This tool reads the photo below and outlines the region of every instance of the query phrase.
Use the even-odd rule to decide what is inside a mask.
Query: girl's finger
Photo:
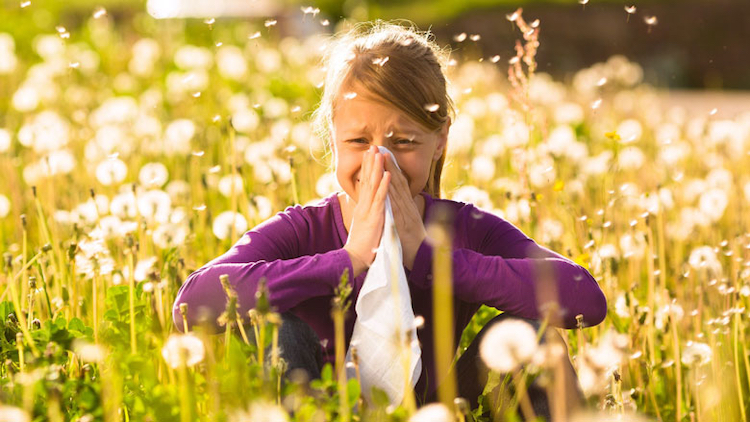
[[[386,197],[389,191],[390,181],[391,181],[392,173],[388,171],[384,171],[383,175],[375,195],[376,203],[384,205]]]

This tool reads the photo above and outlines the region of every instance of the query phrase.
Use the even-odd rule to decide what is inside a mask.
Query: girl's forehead
[[[410,131],[425,131],[421,126],[408,117],[404,112],[381,98],[360,87],[353,89],[342,89],[338,96],[336,108],[333,118],[334,125],[340,130],[351,131],[367,131],[386,126],[388,130]],[[345,116],[345,118],[336,118],[340,116]]]

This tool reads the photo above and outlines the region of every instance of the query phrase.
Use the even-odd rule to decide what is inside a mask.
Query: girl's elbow
[[[594,288],[588,302],[589,309],[584,318],[584,326],[595,326],[603,322],[607,314],[607,301],[603,291],[597,286]]]

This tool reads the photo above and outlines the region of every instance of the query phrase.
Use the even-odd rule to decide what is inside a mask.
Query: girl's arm
[[[551,318],[550,323],[566,328],[577,327],[576,315],[583,315],[583,321],[586,326],[596,325],[603,321],[607,313],[606,300],[597,282],[585,268],[558,254],[538,245],[509,222],[469,205],[471,217],[458,220],[457,230],[466,230],[477,250],[458,248],[453,251],[453,283],[454,295],[462,301],[485,304],[517,316],[532,319],[543,318],[540,310],[550,306],[550,302],[557,302],[559,312]],[[432,265],[433,249],[427,238],[419,248],[409,280],[424,287],[432,284]]]
[[[307,226],[293,223],[299,215],[292,216],[288,213],[280,213],[249,231],[228,251],[191,274],[179,290],[173,308],[173,321],[181,332],[183,325],[179,307],[181,303],[188,303],[188,323],[191,327],[205,317],[218,331],[223,330],[215,321],[225,310],[227,297],[220,283],[220,276],[226,273],[238,297],[238,311],[243,320],[248,321],[247,311],[255,306],[255,295],[259,280],[265,276],[269,292],[271,305],[279,312],[283,312],[312,297],[330,295],[338,285],[342,274],[347,269],[351,275],[353,271],[348,253],[343,248],[312,255],[300,256],[299,245],[308,241]],[[305,226],[298,230],[294,228]]]

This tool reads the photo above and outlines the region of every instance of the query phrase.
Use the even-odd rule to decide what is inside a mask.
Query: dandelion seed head
[[[243,215],[232,211],[225,211],[218,215],[214,220],[212,227],[212,231],[217,238],[221,240],[225,240],[229,238],[232,232],[232,226],[236,234],[242,234],[247,230],[248,226],[247,221]]]
[[[167,168],[163,163],[157,162],[150,162],[152,163],[147,163],[142,166],[139,173],[139,181],[145,188],[158,188],[163,186],[169,180],[169,172]]]
[[[176,369],[184,365],[188,367],[194,366],[202,361],[205,355],[205,349],[202,341],[197,337],[192,334],[173,334],[168,339],[162,350],[162,356],[170,367]]]
[[[4,195],[0,194],[0,218],[5,218],[10,212],[11,208],[11,204],[8,198]]]
[[[0,129],[0,153],[3,153],[9,150],[11,145],[11,135],[9,131],[5,129],[1,128]]]
[[[15,407],[6,405],[0,405],[0,420],[12,422],[30,422],[31,418],[29,414],[24,410],[20,408]],[[22,373],[17,375],[23,375]],[[21,381],[18,382],[23,384]],[[27,3],[31,2],[24,2]]]
[[[691,366],[701,366],[710,362],[712,357],[712,350],[706,343],[698,342],[688,341],[682,352],[681,361],[684,365]]]
[[[121,160],[117,158],[112,159],[108,158],[97,165],[95,173],[97,179],[102,185],[107,186],[122,182],[125,178],[127,174],[127,165]]]
[[[81,360],[85,362],[100,363],[104,361],[105,356],[105,352],[102,346],[90,343],[84,340],[78,339],[73,342],[73,350],[80,356]]]
[[[508,373],[521,365],[530,361],[537,349],[538,345],[534,328],[526,322],[519,320],[505,320],[494,325],[487,331],[480,345],[480,355],[485,364],[490,368],[501,373]]]
[[[409,418],[408,422],[450,422],[454,421],[453,413],[448,407],[441,403],[430,403],[420,408]]]

